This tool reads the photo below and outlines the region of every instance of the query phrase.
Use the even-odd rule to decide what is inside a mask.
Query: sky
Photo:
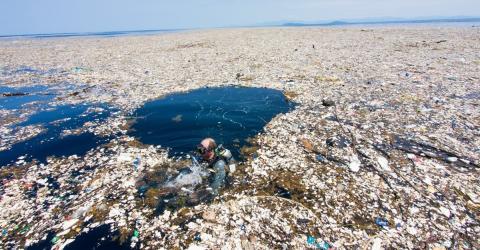
[[[375,18],[391,17],[402,18],[468,16],[480,16],[480,0],[0,0],[0,35],[62,33],[113,31],[194,28],[204,28],[257,25],[280,21],[304,21],[308,22],[344,19]]]

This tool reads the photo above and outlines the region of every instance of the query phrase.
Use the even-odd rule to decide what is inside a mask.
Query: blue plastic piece
[[[318,154],[319,155],[315,155],[317,156],[315,157],[317,161],[319,161],[324,162],[325,160],[325,159],[322,155]]]
[[[389,226],[387,225],[389,224],[387,220],[379,217],[378,216],[375,220],[375,222],[378,226],[383,227]]]
[[[136,157],[133,162],[135,171],[137,171],[140,164],[140,158],[138,157]]]
[[[317,240],[312,236],[308,236],[307,239],[307,243],[310,245],[314,245],[316,249],[325,250],[327,250],[331,248],[331,246],[328,242],[321,240],[318,243]]]
[[[324,241],[320,241],[322,242],[316,244],[316,247],[319,249],[323,250],[327,250],[331,248],[330,244]]]
[[[310,236],[308,236],[307,241],[308,244],[312,245],[316,243],[316,239],[314,237]]]

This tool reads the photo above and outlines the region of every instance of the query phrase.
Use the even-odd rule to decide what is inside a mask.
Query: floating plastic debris
[[[376,224],[381,227],[387,227],[389,224],[389,222],[385,219],[378,217],[375,220],[375,224]]]
[[[312,236],[308,236],[307,239],[307,244],[310,245],[314,246],[316,249],[327,250],[331,248],[330,244],[325,241],[321,240],[320,239],[317,243],[317,239],[316,239]]]
[[[358,172],[360,169],[361,164],[360,160],[359,160],[357,155],[353,155],[350,159],[350,163],[348,165],[349,169],[353,172]]]
[[[93,120],[60,131],[54,136],[46,136],[39,145],[46,145],[57,139],[89,133],[106,139],[81,153],[59,153],[40,161],[29,150],[15,155],[1,168],[0,203],[0,227],[9,230],[0,243],[1,249],[50,249],[53,236],[60,238],[53,248],[88,249],[96,248],[127,249],[131,247],[178,249],[191,247],[261,249],[318,248],[305,242],[307,232],[333,244],[336,248],[384,248],[388,249],[443,248],[480,249],[475,237],[479,231],[477,211],[479,207],[478,96],[478,43],[473,42],[479,28],[465,25],[461,27],[344,27],[340,29],[306,28],[200,31],[160,36],[109,38],[59,39],[1,41],[0,58],[8,58],[0,67],[0,87],[12,88],[0,95],[0,152],[9,151],[15,145],[49,133],[47,127],[60,127],[84,115],[110,113],[105,119]],[[138,138],[152,138],[159,134],[157,128],[177,129],[181,125],[203,122],[203,118],[216,119],[200,130],[214,137],[213,131],[242,131],[241,136],[222,135],[233,144],[225,146],[238,156],[236,149],[246,145],[250,147],[218,196],[212,196],[213,189],[205,186],[207,179],[195,187],[165,188],[163,184],[173,182],[179,174],[187,175],[190,162],[179,156],[189,153],[204,135],[196,132],[176,133],[165,132],[179,147],[157,140],[150,143]],[[184,102],[185,111],[173,110],[151,129],[138,130],[137,125],[152,118],[151,112],[143,112],[144,104],[178,93],[190,94],[205,87],[231,86],[231,84],[271,88],[287,93],[296,103],[295,108],[254,118],[261,126],[249,132],[251,110],[239,103],[226,110],[217,109],[225,99],[213,97],[211,106],[189,101]],[[68,105],[79,107],[85,103],[92,108],[77,115],[17,126],[40,113]],[[258,106],[277,108],[274,100],[263,97],[256,100]],[[375,224],[375,216],[389,220],[388,229]],[[277,186],[287,190],[291,196],[290,200],[279,196]],[[63,231],[63,222],[78,218],[78,223]],[[77,144],[65,139],[58,152]],[[76,73],[71,70],[76,66],[95,70]],[[133,171],[135,157],[142,158],[137,171]],[[46,86],[46,90],[26,90],[35,85]],[[132,242],[133,229],[139,230],[142,234]],[[357,173],[349,169],[352,162],[359,165]],[[201,233],[201,242],[191,240],[196,233]],[[170,120],[179,114],[183,115],[180,123]],[[114,109],[97,109],[101,102]],[[336,105],[324,105],[321,100],[332,100]],[[125,244],[110,243],[121,238]],[[312,47],[312,40],[323,42]],[[21,234],[26,225],[30,225],[29,230]]]

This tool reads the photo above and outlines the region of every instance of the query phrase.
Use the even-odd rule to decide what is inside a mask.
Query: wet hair
[[[208,147],[206,149],[210,151],[211,150],[215,149],[217,146],[215,140],[211,138],[206,138],[203,140],[201,141],[207,140],[208,142]]]
[[[214,140],[215,139],[210,138],[206,138],[201,141],[201,142],[197,147],[197,151],[202,155],[206,153],[214,150],[217,146]],[[202,144],[204,144],[205,141],[207,143],[206,147]]]

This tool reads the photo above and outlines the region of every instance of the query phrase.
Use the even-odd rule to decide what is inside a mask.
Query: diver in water
[[[231,154],[230,150],[226,149],[221,145],[217,146],[215,140],[211,138],[204,138],[201,142],[197,147],[197,152],[201,155],[202,161],[207,163],[209,168],[213,170],[214,174],[213,179],[211,182],[210,186],[212,189],[213,194],[217,195],[219,190],[225,183],[226,176],[227,172],[227,166],[234,164],[234,159]]]
[[[177,175],[170,178],[157,189],[157,193],[155,199],[159,201],[156,206],[157,212],[162,213],[166,209],[176,209],[185,206],[193,206],[203,202],[211,200],[219,194],[219,190],[225,185],[227,173],[233,166],[234,160],[230,151],[221,145],[217,146],[216,142],[211,138],[204,138],[197,147],[197,156],[192,156],[192,161],[193,165],[179,169]],[[208,177],[208,188],[202,185],[199,189],[197,186],[203,182],[203,177]]]

